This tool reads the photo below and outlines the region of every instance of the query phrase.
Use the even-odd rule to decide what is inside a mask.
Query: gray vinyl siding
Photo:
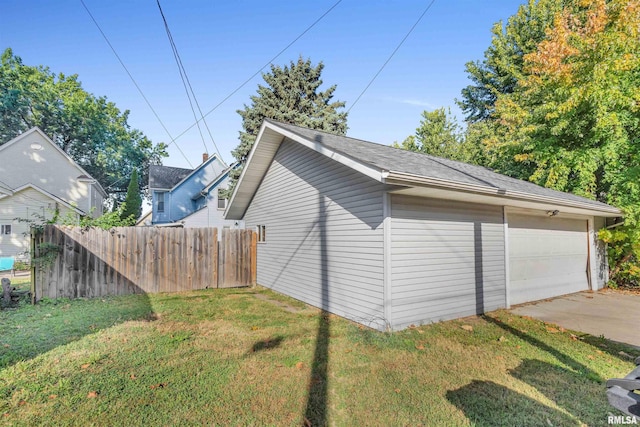
[[[400,329],[412,324],[420,324],[468,316],[505,307],[505,270],[504,231],[502,207],[414,197],[393,195],[391,199],[391,242],[392,316],[394,329]]]
[[[340,164],[297,143],[284,141],[277,152],[244,217],[246,228],[253,228],[257,225],[266,225],[266,241],[258,244],[258,283],[302,301],[331,312],[377,328],[384,328],[383,309],[383,214],[382,204],[384,185]]]

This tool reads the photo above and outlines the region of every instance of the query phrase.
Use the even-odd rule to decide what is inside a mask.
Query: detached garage
[[[517,304],[590,289],[600,289],[606,282],[607,267],[602,245],[597,241],[596,230],[606,225],[607,218],[620,217],[620,210],[602,203],[513,179],[480,167],[268,120],[264,122],[226,212],[226,219],[245,220],[246,226],[260,230],[258,248],[258,283],[328,311],[378,329],[401,329],[408,326],[477,314]]]

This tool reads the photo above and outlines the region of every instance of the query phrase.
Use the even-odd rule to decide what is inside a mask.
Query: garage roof
[[[285,138],[298,142],[322,154],[326,155],[383,183],[406,187],[423,186],[510,198],[529,199],[539,201],[552,201],[556,204],[565,204],[608,214],[607,216],[621,215],[620,210],[609,205],[579,196],[542,187],[533,183],[509,177],[482,167],[420,153],[413,152],[380,144],[269,120],[265,120],[231,200],[227,212],[227,218],[241,219],[279,146]]]

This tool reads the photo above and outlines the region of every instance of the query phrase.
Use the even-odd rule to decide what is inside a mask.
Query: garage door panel
[[[588,289],[588,244],[586,220],[526,215],[509,215],[509,244],[510,296],[511,304],[517,304],[577,292]]]

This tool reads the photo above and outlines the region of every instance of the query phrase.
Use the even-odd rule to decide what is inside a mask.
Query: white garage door
[[[582,220],[553,217],[508,214],[509,232],[510,304],[518,304],[589,289],[587,272],[588,264],[588,245],[587,220]]]

